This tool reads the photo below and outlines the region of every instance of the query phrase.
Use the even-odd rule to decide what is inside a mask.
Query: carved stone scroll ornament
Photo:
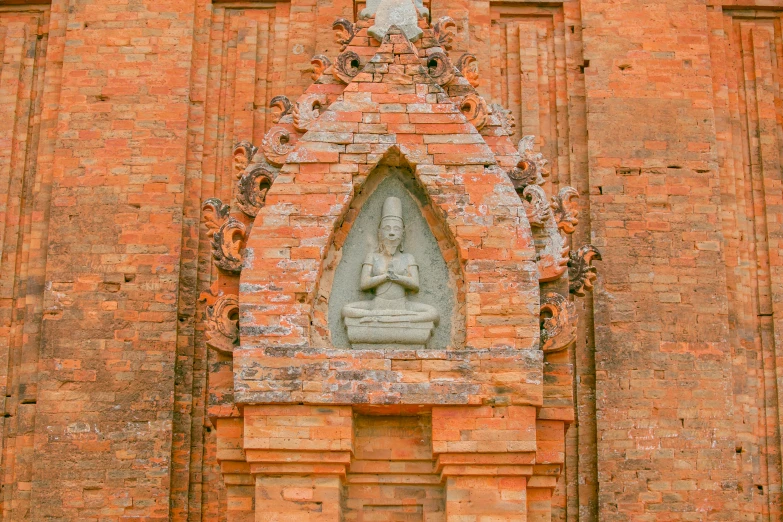
[[[233,165],[235,176],[238,179],[250,162],[257,151],[257,147],[248,141],[242,141],[235,146],[233,153]]]
[[[344,50],[347,45],[353,37],[355,33],[355,27],[353,23],[343,18],[338,18],[333,22],[332,26],[335,42],[341,45],[341,51]]]
[[[442,87],[454,80],[455,76],[455,69],[447,55],[441,51],[437,51],[427,56],[427,67],[429,75],[433,78],[438,85]]]
[[[244,247],[246,239],[246,228],[244,224],[232,217],[229,217],[214,234],[212,238],[212,252],[215,265],[220,269],[230,273],[237,273],[241,271],[244,259]]]
[[[539,282],[546,282],[558,280],[568,269],[569,255],[570,248],[556,222],[546,195],[541,187],[536,185],[529,185],[523,192],[523,203],[525,199],[525,194],[535,194],[534,203],[525,203],[531,223],[536,251],[539,276]],[[542,218],[544,222],[543,226],[534,223]]]
[[[554,218],[550,218],[546,226],[538,233],[534,232],[534,238],[536,246],[537,258],[537,265],[539,273],[539,282],[545,282],[554,281],[560,278],[568,269],[570,247],[567,243],[554,222]]]
[[[460,110],[466,118],[477,130],[481,130],[486,125],[489,113],[488,106],[484,98],[477,94],[472,93],[463,97],[459,105]]]
[[[230,210],[230,206],[223,203],[219,198],[210,198],[205,201],[202,207],[204,221],[207,228],[207,236],[212,238],[228,217]]]
[[[291,140],[291,135],[288,129],[282,126],[274,126],[267,132],[262,141],[261,148],[264,156],[270,164],[278,167],[283,165],[286,161],[287,156],[293,151],[294,145]]]
[[[437,20],[433,28],[434,34],[438,42],[439,46],[446,50],[451,50],[453,46],[453,42],[457,26],[455,21],[450,16],[444,16]]]
[[[570,247],[567,243],[553,212],[553,204],[542,187],[545,170],[546,162],[539,154],[531,154],[534,136],[527,136],[520,141],[520,160],[516,168],[510,170],[509,175],[522,201],[533,232],[540,283],[558,280],[568,269]],[[560,197],[570,198],[570,192],[561,192]]]
[[[243,175],[238,184],[238,188],[236,196],[237,207],[245,214],[251,217],[255,217],[264,205],[267,193],[277,175],[277,171],[270,166],[262,164],[256,164]]]
[[[543,179],[549,176],[548,160],[545,159],[541,153],[533,153],[534,140],[535,136],[526,136],[518,143],[518,151],[522,159],[533,163],[536,167],[536,169],[541,178],[541,182],[536,184],[543,184]]]
[[[569,292],[577,296],[581,297],[585,297],[585,290],[591,290],[597,275],[597,268],[591,265],[593,260],[603,260],[600,253],[592,244],[586,244],[574,252],[570,252],[570,258],[568,263],[569,279]]]
[[[359,73],[362,67],[359,55],[352,51],[344,51],[338,55],[332,69],[333,75],[337,80],[347,84]]]
[[[292,112],[293,107],[290,101],[287,97],[282,95],[277,96],[273,97],[270,103],[270,108],[275,109],[273,113],[272,120],[273,123],[279,123],[282,117],[286,116]]]
[[[461,56],[458,61],[456,67],[472,86],[476,87],[480,84],[479,75],[479,71],[477,58],[474,54],[466,53]]]
[[[235,295],[220,295],[212,305],[206,307],[206,341],[207,345],[219,351],[230,354],[232,353],[239,343],[239,329],[238,325],[239,307],[238,297]]]
[[[311,79],[316,82],[321,76],[326,69],[331,65],[331,60],[327,57],[323,55],[319,54],[312,57],[311,62],[312,70]]]
[[[550,292],[542,297],[540,313],[541,337],[541,349],[546,353],[561,351],[573,343],[576,339],[577,316],[574,304],[561,294],[554,292]]]
[[[552,216],[551,206],[544,189],[537,185],[529,185],[523,190],[522,197],[523,204],[526,210],[527,217],[531,227],[544,228]]]
[[[566,186],[559,191],[558,195],[552,197],[552,207],[556,221],[560,230],[567,234],[572,234],[578,224],[578,205],[576,201],[579,196],[577,191],[572,187]]]
[[[505,135],[513,136],[516,124],[515,119],[512,112],[499,104],[492,104],[490,107],[491,113],[496,115]]]
[[[520,141],[518,146],[520,159],[516,167],[509,172],[509,176],[518,192],[522,192],[527,185],[542,185],[544,182],[544,178],[549,176],[548,166],[548,161],[539,153],[532,153],[535,136],[525,136]]]
[[[310,126],[319,116],[322,108],[326,105],[327,101],[326,95],[313,93],[305,95],[298,100],[293,109],[293,122],[296,129],[301,132],[306,132]]]

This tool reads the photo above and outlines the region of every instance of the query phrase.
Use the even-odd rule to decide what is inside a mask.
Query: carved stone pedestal
[[[430,338],[432,331],[435,326],[433,322],[422,322],[418,323],[406,322],[384,324],[380,323],[362,323],[360,319],[345,318],[345,322],[349,341],[354,349],[367,349],[390,348],[416,350],[426,348],[426,341]],[[392,345],[387,341],[392,336],[397,340]]]

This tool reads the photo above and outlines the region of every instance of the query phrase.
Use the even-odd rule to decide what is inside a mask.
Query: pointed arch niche
[[[387,197],[393,196],[401,199],[405,226],[402,250],[414,256],[419,268],[420,290],[407,296],[409,300],[433,306],[439,311],[440,319],[426,347],[434,349],[462,349],[465,342],[464,281],[456,243],[447,226],[434,209],[431,200],[413,173],[413,169],[403,161],[388,155],[385,160],[374,168],[356,194],[334,236],[323,265],[316,295],[311,332],[311,346],[318,347],[350,348],[341,312],[343,306],[349,303],[369,299],[369,294],[360,290],[359,281],[363,261],[368,253],[378,249],[377,233],[382,205]]]

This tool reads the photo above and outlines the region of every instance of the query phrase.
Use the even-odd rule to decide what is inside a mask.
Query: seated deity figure
[[[359,345],[395,345],[395,347],[416,348],[424,347],[439,319],[439,313],[433,306],[408,300],[408,294],[419,291],[419,268],[413,255],[402,251],[404,228],[400,198],[390,197],[384,201],[378,232],[378,250],[368,254],[364,260],[359,283],[362,291],[372,291],[374,295],[371,300],[349,303],[343,307],[342,314],[347,330],[349,340],[355,348]]]

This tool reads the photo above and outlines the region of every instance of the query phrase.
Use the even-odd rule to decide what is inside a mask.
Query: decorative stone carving
[[[284,116],[290,114],[292,111],[293,107],[290,101],[286,96],[282,95],[277,96],[273,97],[270,103],[270,108],[277,109],[273,114],[272,119],[272,123],[279,123],[280,119]]]
[[[505,135],[512,136],[514,133],[515,125],[515,119],[512,112],[499,104],[490,105],[491,114],[496,115]]]
[[[526,209],[527,216],[531,226],[540,228],[544,227],[552,216],[551,207],[545,191],[539,185],[529,185],[523,190],[522,197],[523,203]]]
[[[428,18],[430,13],[429,9],[423,5],[423,1],[421,0],[414,0],[414,4],[416,8],[418,15],[425,18]]]
[[[476,56],[470,53],[466,53],[461,56],[458,61],[456,67],[460,72],[468,81],[473,87],[477,87],[480,84],[478,62]]]
[[[466,118],[477,130],[481,130],[486,125],[489,112],[487,104],[483,97],[475,93],[471,93],[462,98],[459,106],[460,110]]]
[[[438,42],[439,46],[446,50],[451,50],[453,45],[454,38],[457,27],[456,23],[450,16],[444,16],[437,20],[433,28],[434,35]]]
[[[353,23],[343,18],[338,18],[333,22],[332,26],[335,42],[341,45],[341,51],[344,50],[347,45],[353,37],[355,33],[355,27]]]
[[[293,111],[293,121],[295,129],[301,132],[306,132],[313,121],[318,118],[322,107],[327,103],[326,95],[313,93],[302,96],[295,105]]]
[[[455,69],[447,55],[439,50],[427,56],[427,66],[429,75],[433,78],[438,85],[442,87],[453,81],[455,74]]]
[[[582,297],[586,295],[584,290],[591,290],[597,275],[597,268],[591,265],[593,260],[603,260],[600,253],[592,244],[586,244],[574,252],[570,252],[570,258],[568,263],[569,279],[569,292],[577,296]]]
[[[406,294],[419,291],[419,270],[415,259],[411,254],[400,252],[404,231],[401,200],[396,197],[388,197],[384,202],[378,233],[378,250],[367,255],[363,264],[359,283],[362,291],[371,291],[375,294],[371,300],[349,303],[343,307],[342,314],[352,346],[361,345],[388,345],[401,348],[424,347],[431,336],[433,330],[439,319],[439,313],[433,306],[410,301]]]
[[[239,307],[238,297],[235,295],[222,295],[216,299],[212,305],[206,307],[206,344],[211,347],[219,351],[230,354],[239,345],[239,329],[238,325]]]
[[[525,136],[520,141],[518,146],[520,159],[516,167],[509,172],[509,176],[518,192],[522,192],[527,185],[542,185],[546,176],[550,175],[547,167],[548,161],[539,153],[532,153],[535,136]]]
[[[539,183],[537,179],[537,184],[543,184],[543,179],[549,176],[548,162],[541,153],[533,153],[534,140],[535,136],[525,136],[520,141],[518,145],[518,150],[521,158],[525,161],[533,163],[541,180]]]
[[[219,198],[210,198],[205,201],[202,207],[204,221],[207,228],[207,236],[212,238],[228,217],[230,210],[230,206],[223,203]]]
[[[273,182],[276,177],[276,172],[269,166],[262,164],[257,164],[251,169],[245,173],[239,181],[236,197],[237,207],[245,214],[251,217],[255,217],[264,205],[266,195]]]
[[[534,136],[525,136],[519,143],[520,160],[515,168],[508,173],[524,205],[529,222],[533,230],[534,242],[536,250],[539,275],[539,282],[557,281],[568,269],[569,255],[570,248],[561,230],[571,233],[578,222],[576,218],[576,206],[573,200],[578,195],[572,187],[565,187],[558,195],[550,200],[541,185],[544,183],[543,176],[548,174],[546,170],[546,162],[540,154],[532,154]]]
[[[534,147],[535,135],[525,135],[518,143],[518,152],[521,158],[525,158],[529,157],[532,153]]]
[[[229,217],[214,233],[212,239],[212,250],[213,258],[217,267],[227,272],[234,273],[240,272],[242,268],[244,246],[246,239],[246,226],[233,217]]]
[[[552,207],[556,221],[560,230],[567,234],[572,234],[575,230],[576,225],[578,225],[578,205],[576,202],[579,196],[577,191],[573,187],[567,186],[561,189],[557,195],[552,197]]]
[[[294,147],[291,141],[291,135],[288,129],[282,126],[274,126],[267,132],[262,141],[261,148],[265,158],[271,164],[278,167],[284,164],[288,155],[293,151]]]
[[[541,238],[536,237],[537,264],[539,271],[539,282],[547,282],[557,280],[565,273],[568,268],[570,247],[566,244],[565,239],[560,233],[556,226],[551,226],[547,225]],[[554,223],[553,219],[549,220]]]
[[[370,17],[375,14],[375,24],[368,29],[368,34],[377,40],[382,41],[391,27],[395,26],[399,28],[411,42],[417,41],[423,33],[422,29],[418,27],[418,17],[421,9],[425,9],[422,4],[421,0],[410,1],[402,0],[367,0],[367,7],[362,12],[362,16]]]
[[[235,146],[233,153],[233,165],[235,176],[238,179],[241,175],[252,159],[258,149],[248,141],[242,141]]]
[[[536,166],[536,171],[538,175],[536,181],[539,185],[543,183],[543,178],[547,178],[550,174],[548,164],[549,163],[547,159],[545,159],[541,153],[536,153],[529,156],[529,160]]]
[[[577,315],[574,304],[561,294],[554,292],[549,292],[541,300],[540,318],[541,332],[541,349],[546,353],[556,352],[565,349],[576,340]]]
[[[523,159],[518,162],[517,166],[510,170],[508,174],[518,192],[522,192],[527,186],[543,184],[544,181],[539,171],[534,163]]]
[[[343,51],[337,58],[332,69],[333,75],[337,80],[347,84],[359,73],[362,67],[359,55],[352,51]]]
[[[312,57],[311,61],[312,71],[311,78],[313,81],[317,81],[323,73],[331,64],[331,60],[327,57],[321,54],[319,54]]]

